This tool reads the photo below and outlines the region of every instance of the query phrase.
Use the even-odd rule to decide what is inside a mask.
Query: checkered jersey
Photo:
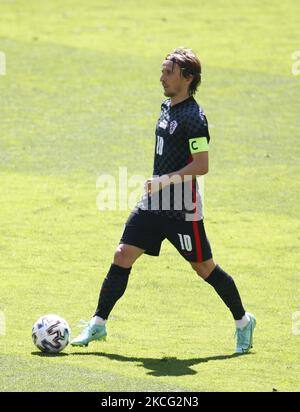
[[[201,137],[206,137],[208,143],[210,139],[207,121],[204,112],[192,96],[187,99],[171,107],[171,100],[167,99],[161,106],[161,112],[156,127],[156,141],[154,155],[154,161],[153,176],[159,176],[173,172],[181,169],[193,160],[190,149],[189,139]],[[154,193],[151,197],[145,194],[136,206],[144,210],[150,210],[161,215],[180,220],[186,219],[187,214],[194,214],[197,209],[198,219],[202,217],[202,203],[196,179],[180,184],[181,190],[176,183],[169,186],[161,191]],[[168,197],[170,200],[169,204],[164,200]],[[167,193],[165,198],[163,195],[165,190]]]

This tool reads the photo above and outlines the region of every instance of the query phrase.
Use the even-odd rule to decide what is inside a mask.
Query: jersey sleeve
[[[188,116],[187,115],[185,129],[186,127],[186,137],[189,143],[190,153],[192,154],[201,152],[208,151],[208,146],[210,138],[208,127],[208,123],[205,115],[199,107],[199,111],[195,111]]]

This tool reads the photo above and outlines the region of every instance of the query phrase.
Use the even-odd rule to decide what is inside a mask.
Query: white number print
[[[191,237],[189,235],[185,235],[178,233],[178,234],[180,241],[181,249],[184,250],[188,251],[192,251],[192,244]]]
[[[163,151],[164,141],[163,137],[159,136],[157,136],[156,153],[156,154],[161,155],[162,155]]]

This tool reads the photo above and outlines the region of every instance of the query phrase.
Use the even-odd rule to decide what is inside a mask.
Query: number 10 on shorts
[[[181,247],[182,250],[191,251],[192,251],[192,243],[191,238],[190,236],[186,234],[182,234],[178,233],[179,238]]]

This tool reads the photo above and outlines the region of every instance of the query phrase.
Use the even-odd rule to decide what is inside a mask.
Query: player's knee
[[[128,268],[132,266],[132,259],[130,254],[126,247],[126,246],[121,244],[117,247],[115,252],[114,257],[113,263],[119,266],[123,267]]]
[[[202,278],[202,279],[206,279],[210,274],[214,268],[215,266],[215,262],[211,259],[203,262],[191,263],[192,268],[194,269],[198,276]]]
[[[194,270],[199,277],[204,278],[207,276],[207,273],[204,267],[200,265],[196,265],[198,266],[192,266]]]

